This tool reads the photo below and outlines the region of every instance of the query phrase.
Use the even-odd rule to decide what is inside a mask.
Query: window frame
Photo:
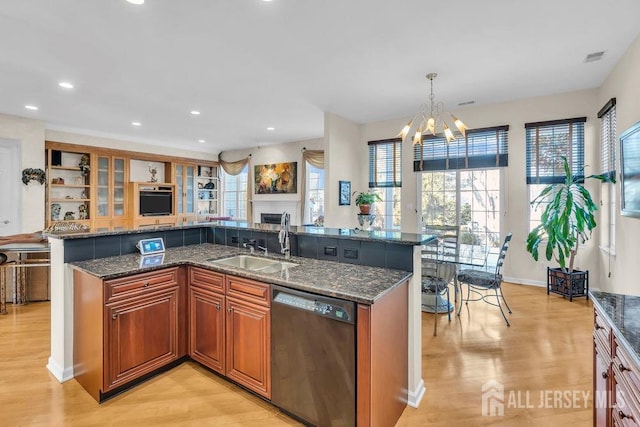
[[[249,165],[247,164],[238,175],[233,175],[229,174],[222,169],[221,173],[222,189],[221,211],[223,216],[230,216],[235,220],[244,221],[248,221],[248,211],[249,207],[247,201],[247,193],[249,189],[248,175],[249,171]],[[232,193],[236,194],[235,201],[235,207],[234,209],[239,215],[242,211],[241,205],[244,200],[244,217],[239,216],[235,217],[227,213],[227,193]],[[228,189],[228,179],[235,179],[236,190],[230,191]],[[244,177],[245,185],[244,190],[238,188],[241,186],[242,182],[238,182]],[[238,196],[244,192],[244,199]]]

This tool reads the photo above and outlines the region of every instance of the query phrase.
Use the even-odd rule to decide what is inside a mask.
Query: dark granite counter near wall
[[[623,339],[622,344],[626,347],[628,352],[635,357],[635,363],[640,366],[640,296],[624,295],[591,290],[590,295],[594,303],[607,318],[614,329],[615,334]]]
[[[218,259],[238,254],[247,254],[247,250],[239,250],[220,245],[208,244],[200,244],[168,249],[165,253],[161,264],[148,267],[141,267],[141,256],[136,254],[125,255],[71,263],[73,267],[105,280],[173,266],[191,265],[282,286],[367,304],[372,304],[392,289],[409,279],[412,274],[406,271],[333,262],[307,258],[291,257],[288,261],[299,265],[276,273],[253,272],[248,270],[213,264],[207,260]],[[284,257],[277,257],[269,256],[284,261]]]

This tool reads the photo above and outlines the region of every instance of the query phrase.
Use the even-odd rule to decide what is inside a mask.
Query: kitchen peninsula
[[[405,354],[403,388],[397,392],[403,408],[406,403],[416,407],[425,389],[421,378],[419,284],[414,264],[419,270],[420,246],[432,237],[402,233],[365,232],[353,230],[306,227],[292,227],[292,261],[300,266],[283,273],[256,273],[214,266],[207,260],[249,252],[241,247],[244,240],[255,239],[271,253],[277,253],[277,227],[261,225],[248,226],[241,223],[225,222],[187,225],[162,229],[148,229],[50,236],[52,251],[52,352],[48,367],[61,382],[73,377],[73,269],[105,282],[137,274],[176,268],[185,276],[190,268],[229,274],[242,280],[247,279],[349,300],[359,305],[358,317],[367,318],[359,309],[371,309],[369,320],[374,323],[358,325],[358,348],[362,348],[360,339],[369,339],[371,354],[361,359],[362,351],[358,356],[358,364],[369,363],[368,369],[371,373],[379,362],[379,351],[394,351],[394,346],[375,342],[379,327],[391,323],[399,323],[406,353],[401,351],[396,354]],[[142,238],[163,237],[169,249],[160,265],[142,266],[134,244]],[[377,402],[358,398],[358,424],[369,425],[362,413],[371,414]],[[398,312],[384,307],[386,301],[399,292],[405,292],[399,298],[406,314],[398,316]],[[359,377],[358,396],[366,396],[361,387]],[[362,404],[370,405],[368,410],[360,408]],[[387,332],[391,336],[398,335],[386,328]],[[372,332],[368,337],[362,330]],[[369,397],[376,396],[370,389]]]

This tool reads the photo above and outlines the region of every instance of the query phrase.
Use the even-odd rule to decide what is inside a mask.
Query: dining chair
[[[511,238],[513,233],[509,232],[506,236],[503,244],[500,250],[494,271],[489,271],[477,269],[462,269],[457,275],[457,279],[461,289],[461,303],[463,297],[462,292],[462,286],[467,284],[467,297],[465,303],[468,307],[468,301],[477,301],[481,300],[500,309],[502,315],[508,326],[511,326],[502,308],[501,299],[507,309],[510,315],[512,312],[506,300],[502,291],[502,269]],[[469,298],[472,291],[477,297],[473,299]],[[459,317],[461,311],[462,305],[460,304],[457,314]],[[494,290],[494,294],[486,294],[489,290]],[[495,296],[496,302],[492,301]]]
[[[434,336],[437,335],[438,314],[447,311],[448,321],[451,321],[451,306],[449,285],[454,282],[454,305],[457,300],[456,264],[445,261],[444,255],[455,257],[458,253],[458,244],[459,226],[448,225],[438,226],[433,225],[425,227],[425,234],[433,235],[437,237],[435,241],[424,246],[422,250],[421,276],[422,304],[422,311],[435,313],[434,330]],[[441,299],[446,296],[446,306]]]

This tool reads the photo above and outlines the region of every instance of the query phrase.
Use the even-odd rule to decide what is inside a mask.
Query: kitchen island
[[[249,226],[235,223],[225,224],[208,223],[154,230],[147,229],[100,232],[58,234],[49,236],[52,249],[52,329],[51,355],[47,368],[62,382],[73,378],[73,276],[71,262],[82,268],[84,262],[95,262],[113,255],[128,259],[132,268],[139,268],[139,255],[134,254],[136,240],[163,235],[168,247],[184,248],[172,255],[167,252],[166,262],[182,263],[190,246],[211,243],[210,250],[218,246],[225,254],[244,251],[240,242],[247,236],[260,239],[265,238],[270,252],[274,252],[273,243],[277,243],[278,227],[261,225]],[[363,277],[367,264],[381,265],[387,269],[413,270],[413,275],[408,278],[408,404],[417,407],[424,392],[421,370],[420,290],[419,286],[420,244],[430,241],[432,236],[415,235],[403,233],[385,233],[338,229],[321,229],[313,227],[292,227],[292,254],[302,253],[301,262],[314,269],[315,258],[319,261],[334,259],[341,262],[330,262],[328,268],[318,267],[314,276],[328,278],[331,271]],[[318,282],[313,285],[319,287],[325,286],[326,295],[339,296],[375,307],[389,289],[372,287],[370,292],[364,294],[339,286],[338,281],[328,280],[323,283]],[[271,283],[284,285],[292,288],[310,290],[307,280],[296,279],[296,274],[292,268],[288,281],[283,278],[272,277]],[[344,254],[357,255],[358,259],[341,259]],[[111,270],[113,274],[126,274],[128,267],[119,272]]]
[[[151,266],[146,266],[141,256],[133,254],[72,263],[74,270],[74,373],[77,380],[99,401],[121,392],[137,380],[174,366],[188,356],[268,400],[271,399],[270,288],[273,284],[355,302],[357,309],[355,325],[357,340],[335,342],[336,347],[353,346],[355,374],[341,387],[332,387],[333,392],[319,399],[332,402],[338,391],[352,390],[342,400],[353,400],[353,418],[357,407],[358,425],[394,425],[407,403],[407,282],[412,274],[406,271],[295,257],[286,260],[288,267],[276,272],[253,271],[214,262],[219,259],[248,252],[219,245],[205,243],[170,249]],[[258,257],[265,260],[281,261],[283,257]],[[217,332],[214,326],[231,324]],[[304,332],[327,334],[327,330]],[[323,358],[332,358],[328,352]]]

